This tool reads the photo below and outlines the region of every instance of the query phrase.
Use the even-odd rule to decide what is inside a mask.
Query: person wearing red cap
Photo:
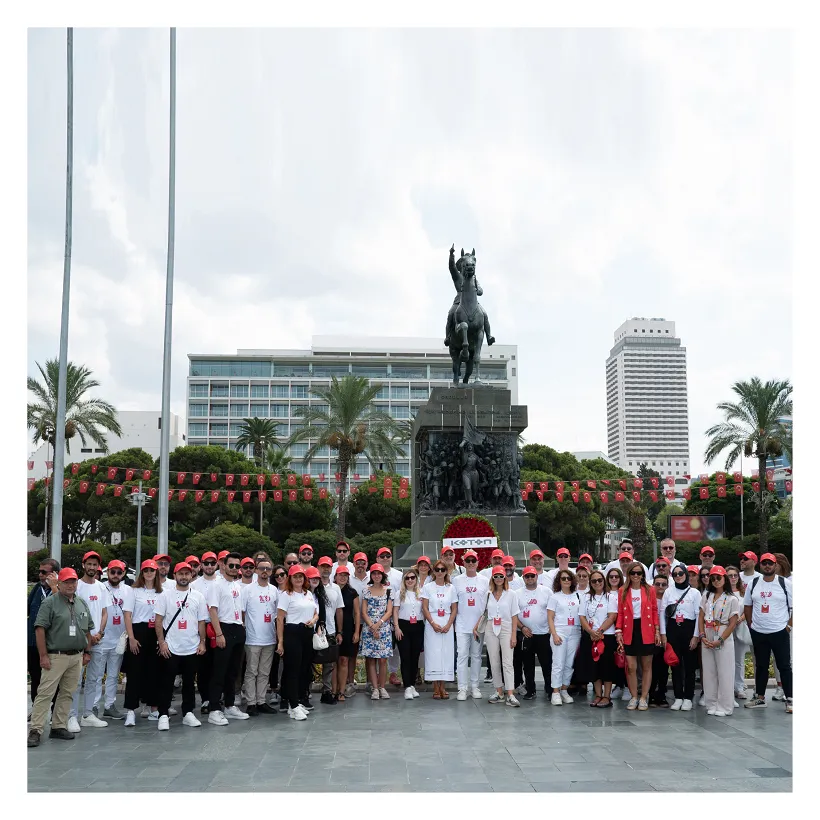
[[[458,612],[458,597],[455,589],[450,582],[446,564],[439,558],[433,565],[433,582],[422,588],[422,613],[426,623],[424,641],[425,665],[424,674],[427,681],[433,682],[434,699],[448,699],[445,682],[455,680],[454,662],[455,642],[453,626]]]
[[[358,592],[350,585],[350,572],[352,565],[348,563],[337,566],[335,577],[337,585],[340,591],[343,604],[342,614],[341,639],[339,646],[339,659],[337,663],[335,684],[334,691],[337,701],[344,702],[346,698],[355,694],[355,686],[348,682],[348,667],[351,658],[355,659],[357,654],[361,631],[361,611]]]
[[[562,547],[556,551],[556,560],[557,566],[546,573],[546,584],[551,592],[555,585],[555,579],[560,571],[570,569],[569,564],[571,556],[569,549]]]
[[[92,619],[98,627],[91,633],[91,658],[86,668],[83,711],[80,715],[80,688],[75,689],[68,725],[69,731],[79,732],[81,727],[103,728],[109,724],[96,716],[93,711],[97,688],[102,678],[105,660],[100,641],[104,640],[108,617],[108,608],[112,602],[106,586],[97,578],[100,567],[100,555],[92,551],[84,554],[82,563],[83,571],[77,585],[77,595],[85,601],[92,615]]]
[[[519,622],[521,629],[523,674],[525,685],[524,700],[533,700],[536,696],[535,671],[535,660],[537,655],[545,682],[549,680],[552,660],[547,609],[551,591],[538,582],[538,575],[536,567],[528,566],[523,569],[522,575],[525,586],[516,592],[519,608]]]
[[[508,583],[509,589],[514,592],[524,587],[523,579],[515,572],[515,559],[509,555],[505,555],[501,565],[505,568],[505,573]]]
[[[669,566],[669,574],[671,578],[672,569],[676,566],[681,566],[686,571],[687,567],[685,563],[675,558],[676,552],[676,545],[674,539],[666,537],[660,543],[661,554],[663,558],[667,559]],[[651,564],[648,568],[647,578],[650,583],[653,581],[656,573],[655,564]]]
[[[166,588],[155,604],[155,629],[160,657],[159,670],[159,710],[158,731],[165,731],[169,729],[170,706],[173,695],[175,676],[181,675],[183,726],[198,727],[202,723],[194,716],[195,698],[195,678],[199,656],[204,655],[206,640],[206,624],[209,619],[208,607],[202,595],[190,587],[194,573],[187,562],[178,562],[174,568],[174,588]]]
[[[575,656],[579,645],[581,632],[581,597],[577,590],[577,582],[573,570],[559,568],[556,573],[551,596],[547,605],[549,630],[551,635],[552,660],[551,677],[552,694],[551,703],[557,706],[575,701],[567,690],[573,676]]]
[[[418,576],[418,584],[421,589],[428,583],[433,582],[432,571],[432,564],[428,556],[422,555],[417,560],[414,569],[416,569]]]
[[[630,558],[630,562],[636,560],[634,557],[634,546],[631,538],[625,538],[620,544],[618,548],[618,558],[611,561],[606,565],[604,572],[606,577],[611,569],[615,568],[620,569],[623,573],[624,565],[620,562],[624,553],[628,554]],[[648,580],[649,577],[649,571],[647,567],[641,563],[644,570],[645,575]],[[630,580],[627,577],[625,580],[627,587]]]
[[[546,586],[549,590],[549,583],[548,574],[544,569],[544,565],[545,555],[541,550],[536,548],[531,551],[529,555],[529,565],[535,568],[538,578],[538,584],[541,586]]]
[[[710,570],[714,566],[715,556],[715,551],[710,545],[704,545],[700,551],[700,557],[701,561],[700,570]]]
[[[144,715],[150,720],[159,720],[158,704],[159,660],[156,638],[154,609],[159,596],[163,594],[155,562],[150,558],[142,562],[139,573],[132,588],[134,595],[134,608],[132,613],[125,612],[125,622],[128,635],[128,650],[132,654],[129,658],[124,704],[126,711],[125,727],[135,727],[136,712],[141,702],[146,703],[147,711]]]
[[[464,572],[464,568],[455,563],[455,551],[453,547],[445,545],[441,549],[440,557],[447,567],[452,582],[453,581]]]
[[[402,580],[402,572],[392,567],[393,553],[388,547],[382,546],[377,553],[377,560],[383,565],[386,574],[385,584],[391,591],[391,598],[395,601],[400,591]],[[392,635],[392,654],[388,657],[387,664],[389,677],[388,681],[391,685],[400,686],[401,682],[398,676],[400,661],[399,651],[396,642],[395,635]]]
[[[582,677],[593,681],[594,697],[589,707],[606,708],[612,707],[612,687],[615,677],[614,655],[616,646],[615,625],[617,614],[617,592],[608,592],[605,577],[601,570],[592,570],[589,580],[590,592],[584,603],[581,614],[582,629],[590,637],[589,654],[579,653],[576,664]]]
[[[747,699],[745,680],[745,658],[751,647],[751,635],[745,619],[744,599],[745,587],[741,579],[741,573],[738,567],[731,565],[725,566],[727,582],[730,591],[740,602],[740,611],[738,623],[733,634],[735,653],[735,700]],[[739,704],[735,703],[733,707],[737,708]]]
[[[786,698],[786,713],[792,713],[792,701],[791,634],[793,623],[793,594],[792,579],[776,575],[776,555],[767,552],[760,557],[761,579],[754,579],[745,589],[744,606],[746,621],[750,628],[755,660],[755,695],[745,704],[745,708],[762,708],[766,706],[765,693],[768,677],[769,660],[772,654],[781,677],[782,688]]]
[[[330,580],[333,562],[328,556],[322,556],[317,563],[320,579],[319,587],[324,591],[325,619],[325,624],[328,641],[331,646],[335,643],[337,647],[342,642],[342,627],[344,603],[339,586]],[[337,661],[330,661],[321,664],[322,668],[322,693],[320,701],[325,704],[331,705],[337,702],[335,695],[337,690],[335,685]]]
[[[125,630],[125,612],[133,612],[134,604],[133,590],[123,583],[127,564],[115,559],[109,562],[106,573],[108,580],[104,583],[111,601],[108,612],[108,623],[104,639],[100,643],[100,650],[102,654],[103,672],[105,676],[105,694],[102,717],[120,720],[125,719],[125,713],[118,709],[115,704],[117,692],[118,678],[124,655],[118,651],[118,644],[128,639]],[[102,697],[102,674],[95,693],[94,709],[99,713],[99,704]]]
[[[171,557],[167,554],[157,554],[152,558],[157,565],[160,582],[163,588],[164,589],[168,588],[170,589],[174,588],[174,580],[168,577],[171,565]]]
[[[360,649],[360,655],[366,659],[367,676],[372,688],[371,700],[389,699],[390,696],[385,687],[387,676],[387,658],[392,654],[392,632],[390,625],[394,605],[390,588],[385,584],[386,574],[382,564],[375,563],[370,566],[370,585],[363,591],[361,605],[361,616],[363,624]]]
[[[701,655],[703,683],[707,709],[707,714],[719,717],[731,716],[735,705],[734,696],[734,658],[733,633],[739,619],[740,603],[732,593],[726,580],[724,567],[714,565],[710,570],[708,586],[701,599],[698,624],[703,647]]]
[[[260,557],[256,566],[256,578],[253,584],[248,588],[245,618],[246,637],[244,649],[246,662],[244,675],[243,688],[247,696],[247,713],[251,716],[262,714],[274,714],[278,711],[267,704],[266,697],[276,639],[276,618],[278,610],[278,591],[276,586],[269,582],[274,567],[269,557]]]
[[[590,572],[592,571],[594,560],[592,556],[588,553],[584,553],[579,556],[578,563],[578,567],[586,567],[587,571]]]
[[[361,602],[363,594],[369,583],[369,574],[367,568],[367,555],[363,552],[357,552],[353,559],[353,573],[349,577],[349,584],[357,594],[358,599],[357,604],[361,618]],[[353,654],[349,656],[348,662],[347,683],[344,691],[347,698],[356,695],[355,674],[356,662],[361,646],[361,636],[359,641],[352,643]],[[360,637],[364,628],[364,626],[360,630]]]
[[[741,574],[740,581],[744,584],[744,589],[756,578],[762,577],[762,574],[755,569],[758,560],[756,553],[750,550],[739,554],[739,559]]]
[[[74,691],[79,686],[83,665],[87,664],[91,655],[91,634],[95,627],[91,612],[85,601],[76,594],[77,574],[72,568],[63,568],[58,574],[57,593],[46,598],[40,606],[34,625],[36,645],[39,653],[42,672],[39,689],[33,707],[27,743],[27,747],[37,747],[44,730],[52,698],[57,690],[51,722],[50,739],[74,740],[74,733],[67,729],[68,715]]]
[[[458,607],[455,625],[455,634],[457,653],[457,669],[458,691],[457,699],[463,701],[467,699],[468,685],[474,699],[480,699],[480,673],[483,642],[483,633],[476,639],[473,634],[473,629],[478,622],[486,606],[489,584],[477,571],[478,554],[473,550],[468,549],[461,555],[466,572],[458,576],[452,581],[457,597]],[[468,682],[468,662],[471,675]]]
[[[185,558],[185,563],[188,563],[191,568],[192,573],[194,581],[198,578],[201,571],[201,564],[200,559],[194,555],[190,555]]]
[[[197,681],[197,686],[201,701],[200,711],[203,716],[209,714],[210,706],[209,701],[210,683],[212,675],[214,652],[214,648],[208,639],[205,654],[198,660]],[[218,557],[216,553],[209,551],[202,555],[202,566],[203,574],[192,582],[191,588],[199,592],[207,602],[208,592],[212,585],[222,580],[222,576],[217,573]]]
[[[348,580],[356,569],[351,564],[349,560],[350,552],[350,545],[345,541],[341,540],[336,543],[336,561],[333,562],[330,577],[331,582],[335,582],[335,574],[338,567],[341,566],[347,567],[348,571]]]
[[[312,565],[314,554],[313,546],[305,543],[299,547],[299,559],[301,567],[305,570]]]
[[[240,582],[244,585],[252,585],[255,581],[255,576],[256,564],[253,558],[245,557],[240,560]]]
[[[489,586],[493,568],[497,566],[502,566],[505,555],[503,550],[497,548],[492,551],[490,559],[490,565],[477,573],[487,580]]]

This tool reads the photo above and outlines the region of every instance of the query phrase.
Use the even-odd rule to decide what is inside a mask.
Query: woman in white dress
[[[424,648],[425,662],[424,674],[426,680],[433,682],[433,699],[449,699],[444,682],[455,680],[455,646],[453,625],[457,612],[457,593],[450,581],[446,565],[438,559],[433,566],[433,581],[422,587],[422,613],[425,620]]]

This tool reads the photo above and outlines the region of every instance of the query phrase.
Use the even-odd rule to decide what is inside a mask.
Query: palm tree
[[[265,464],[268,471],[275,474],[280,474],[284,473],[288,470],[292,460],[282,448],[281,444],[277,441],[276,445],[269,445],[265,455]]]
[[[265,469],[267,452],[270,447],[282,447],[276,436],[278,428],[278,424],[270,419],[258,418],[245,418],[239,426],[240,435],[236,442],[237,447],[244,447],[248,446],[252,448],[252,457],[256,463]]]
[[[779,421],[783,416],[792,416],[792,384],[787,380],[770,380],[763,384],[759,378],[755,377],[747,382],[737,382],[731,387],[740,401],[719,403],[716,408],[725,413],[725,421],[710,427],[706,432],[709,442],[705,452],[706,463],[710,464],[725,450],[729,450],[724,467],[728,471],[742,452],[746,457],[757,457],[760,489],[756,500],[760,518],[759,538],[761,551],[766,551],[768,540],[768,518],[767,509],[772,500],[772,494],[766,491],[765,473],[767,459],[782,455],[784,448],[791,448],[791,432]]]
[[[101,399],[82,399],[90,389],[100,386],[87,367],[68,362],[66,378],[66,415],[65,436],[66,450],[69,451],[69,441],[77,434],[85,447],[88,437],[99,447],[109,452],[104,431],[119,436],[123,435],[115,408],[109,403]],[[54,447],[56,440],[57,397],[59,372],[59,361],[55,359],[46,361],[45,369],[37,362],[37,366],[43,378],[42,383],[29,376],[27,380],[27,389],[37,397],[37,402],[27,404],[27,427],[34,430],[33,443],[37,444],[44,440]]]
[[[398,422],[372,403],[382,386],[369,384],[367,378],[350,375],[339,380],[334,376],[328,388],[313,387],[310,392],[312,396],[325,404],[298,408],[297,413],[304,421],[304,426],[292,433],[285,446],[309,440],[313,441],[303,459],[307,465],[320,449],[326,446],[336,451],[341,483],[337,532],[339,538],[345,538],[345,506],[347,481],[350,469],[358,454],[365,455],[374,473],[381,462],[389,472],[395,469],[395,460],[404,454],[401,446],[409,437],[409,426]]]

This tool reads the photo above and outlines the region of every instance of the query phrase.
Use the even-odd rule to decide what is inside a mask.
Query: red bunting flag
[[[390,489],[392,489],[392,477],[387,476],[389,477],[385,477],[384,482],[384,487]]]
[[[544,493],[541,491],[539,490],[535,492],[539,501],[543,501],[543,497]]]
[[[322,487],[319,491],[319,498],[323,500],[327,498],[327,489]]]
[[[151,476],[151,470],[144,470],[143,473],[143,481],[147,481],[150,480]]]
[[[28,470],[33,470],[34,466],[34,461],[32,460],[28,460],[27,462],[27,466]]]
[[[97,483],[96,488],[96,494],[99,496],[103,495],[105,490],[106,484],[102,483]]]
[[[123,485],[116,485],[114,488],[114,493],[115,497],[120,497],[122,494],[123,489]]]
[[[130,481],[134,479],[133,478],[135,471],[134,469],[128,468],[130,469],[126,469],[126,481]]]
[[[548,489],[548,482],[540,482],[539,484],[539,488],[541,492],[546,492]]]
[[[699,478],[701,484],[708,484],[709,482],[709,478],[708,474],[701,474],[700,473]]]
[[[134,485],[129,489],[131,489],[131,493],[132,495],[139,492],[139,490],[138,486]]]
[[[311,478],[311,476],[308,472],[308,474],[302,474],[302,485],[305,487],[310,486]]]
[[[240,485],[244,487],[248,485],[249,479],[249,475],[247,474],[241,474]]]
[[[767,489],[770,493],[775,491],[775,482],[771,481],[767,481]]]
[[[71,472],[74,476],[78,473],[80,465],[75,463],[71,465]]]
[[[320,473],[319,476],[319,481],[324,483],[326,476],[324,473]]]
[[[592,501],[591,493],[587,491],[583,491],[583,500],[588,503]]]
[[[45,486],[49,487],[51,481],[50,477],[46,477],[45,480]]]
[[[620,491],[616,491],[615,496],[615,497],[616,502],[621,502],[625,501],[625,496],[624,492]]]
[[[572,480],[571,485],[575,491],[579,490],[580,484],[578,481],[573,481]]]
[[[703,487],[705,488],[700,488],[699,493],[700,499],[704,500],[709,498],[709,492],[708,488]]]
[[[34,478],[29,478],[27,481],[28,490],[30,491],[34,488],[36,481]],[[82,489],[81,492],[83,491]]]
[[[250,502],[251,497],[251,493],[248,491],[244,491],[242,494],[242,499],[244,503],[246,503]]]
[[[400,487],[399,492],[399,499],[403,499],[408,497],[408,491],[406,487]]]
[[[297,499],[297,491],[295,490],[289,490],[288,493],[288,497],[290,501],[296,501]]]
[[[634,502],[639,503],[640,501],[640,492],[634,491],[632,493],[632,497]]]
[[[351,493],[357,493],[360,487],[356,486],[352,486],[351,489]],[[372,488],[370,491],[375,492],[377,488]]]
[[[194,473],[193,476],[193,484],[197,486],[200,482],[202,473]]]
[[[384,497],[387,498],[392,498],[393,494],[392,492],[392,488],[387,488],[387,486],[384,490]]]
[[[756,493],[760,493],[760,482],[755,480],[752,484],[753,491]]]
[[[70,483],[70,479],[64,479],[63,486],[63,490],[67,489]]]
[[[716,472],[716,483],[719,485],[725,484],[727,476],[725,472]]]
[[[571,495],[572,499],[574,503],[578,503],[579,499],[579,493],[577,492],[572,492]]]
[[[265,475],[263,474],[257,474],[257,483],[258,487],[260,487],[264,486],[265,482]]]
[[[210,479],[211,483],[216,483],[218,478],[218,474],[216,473],[210,473]]]
[[[720,498],[725,498],[726,496],[726,487],[722,485],[719,485],[717,489],[717,496]]]
[[[294,473],[290,473],[287,477],[287,485],[290,486],[296,486],[296,476]]]
[[[180,490],[178,493],[178,499],[180,502],[184,502],[187,496],[187,490]]]
[[[97,473],[98,469],[98,465],[95,464],[91,466],[92,475],[94,475]]]
[[[360,474],[358,473],[354,473],[353,475],[353,479],[356,480],[360,480]]]
[[[607,486],[610,486],[611,484],[610,480],[605,479],[601,479],[602,483]]]
[[[788,467],[786,469],[785,467],[785,472],[787,475],[791,475],[792,473],[792,468]]]
[[[674,500],[675,495],[674,490],[668,490],[666,491],[665,492],[665,497],[669,500]]]
[[[626,491],[627,487],[627,485],[626,480],[622,479],[619,479],[618,481],[619,487],[620,485],[621,490]]]
[[[152,487],[148,489],[148,494],[150,498],[154,498],[156,497],[158,493],[158,489],[156,487]]]
[[[739,496],[744,494],[744,488],[742,483],[737,483],[739,484],[735,484],[734,488],[735,496]]]
[[[526,492],[533,492],[534,490],[534,483],[532,482],[526,482],[525,487]]]
[[[742,482],[742,475],[739,471],[734,471],[732,476],[735,483],[739,483]]]
[[[279,502],[283,501],[283,491],[281,490],[275,490],[273,494],[274,496],[274,501]]]
[[[369,487],[369,491],[372,495],[372,493],[376,493],[378,489],[378,487],[370,485],[372,486]],[[357,489],[354,486],[353,490]],[[337,495],[338,493],[338,487],[337,489]]]
[[[53,468],[53,461],[46,461],[46,466],[47,470],[52,470]]]
[[[770,481],[774,478],[774,469],[769,468],[765,470],[766,478],[766,479]]]
[[[79,485],[79,489],[80,493],[85,493],[88,491],[89,485],[89,481],[80,481]]]
[[[785,483],[785,489],[787,493],[791,493],[792,491],[792,481],[790,480],[786,480]]]
[[[117,474],[117,468],[115,467],[109,467],[107,471],[107,476],[109,480],[115,479]]]
[[[267,492],[263,490],[259,490],[258,493],[258,498],[261,503],[265,503],[267,496]]]
[[[667,476],[665,480],[668,486],[674,486],[674,480],[672,476]]]
[[[528,500],[529,495],[527,491],[526,490],[522,490],[521,493],[522,499],[526,501],[527,500]]]
[[[341,477],[341,475],[339,472],[335,472],[337,473],[334,473],[334,477],[337,482],[340,481]]]
[[[754,478],[759,478],[759,469],[755,468],[751,470],[751,477]]]
[[[196,491],[195,492],[195,502],[201,502],[204,497],[204,491],[202,490],[198,490]]]
[[[210,496],[210,501],[213,503],[217,502],[219,499],[220,494],[219,491],[211,491]]]
[[[234,474],[227,474],[225,478],[226,478],[226,486],[233,486],[234,484],[234,478],[235,478]]]
[[[177,475],[177,482],[178,484],[182,484],[185,480],[186,474],[186,472],[178,472]]]
[[[561,502],[563,502],[564,498],[564,493],[562,492],[556,492],[555,497],[556,501]]]
[[[560,493],[563,493],[565,484],[563,481],[557,481],[559,482],[555,482],[555,490]]]
[[[227,494],[227,499],[229,502],[233,502],[236,494],[236,491],[228,491]]]
[[[168,491],[168,499],[169,501],[172,500],[174,491],[172,489]]]
[[[649,494],[651,501],[656,502],[657,502],[658,498],[658,494],[657,491],[653,490],[649,492]]]
[[[635,489],[642,489],[643,485],[643,483],[642,479],[638,478],[637,478],[633,480],[633,485]]]
[[[280,486],[281,476],[278,474],[273,474],[275,475],[271,475],[271,486],[276,487]]]
[[[604,491],[603,491],[599,493],[600,497],[600,500],[606,505],[609,501],[609,496],[608,492]]]
[[[375,474],[370,474],[369,479],[370,481],[374,481],[377,479],[377,475]]]
[[[402,477],[400,478],[400,482],[399,484],[400,488],[407,489],[409,486],[409,479],[406,477]]]
[[[596,489],[596,482],[593,480],[587,480],[587,484],[588,488],[592,489]]]
[[[692,496],[691,489],[687,488],[682,491],[683,496],[686,500],[690,500]]]
[[[657,489],[659,485],[659,479],[656,477],[651,477],[650,479],[650,483],[653,488]]]
[[[303,491],[303,495],[305,500],[312,500],[313,494],[313,490],[310,488],[308,488]]]

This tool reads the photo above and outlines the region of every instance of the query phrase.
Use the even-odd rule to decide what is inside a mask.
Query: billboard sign
[[[670,515],[668,519],[669,523],[669,536],[676,541],[707,541],[725,538],[725,515]]]

